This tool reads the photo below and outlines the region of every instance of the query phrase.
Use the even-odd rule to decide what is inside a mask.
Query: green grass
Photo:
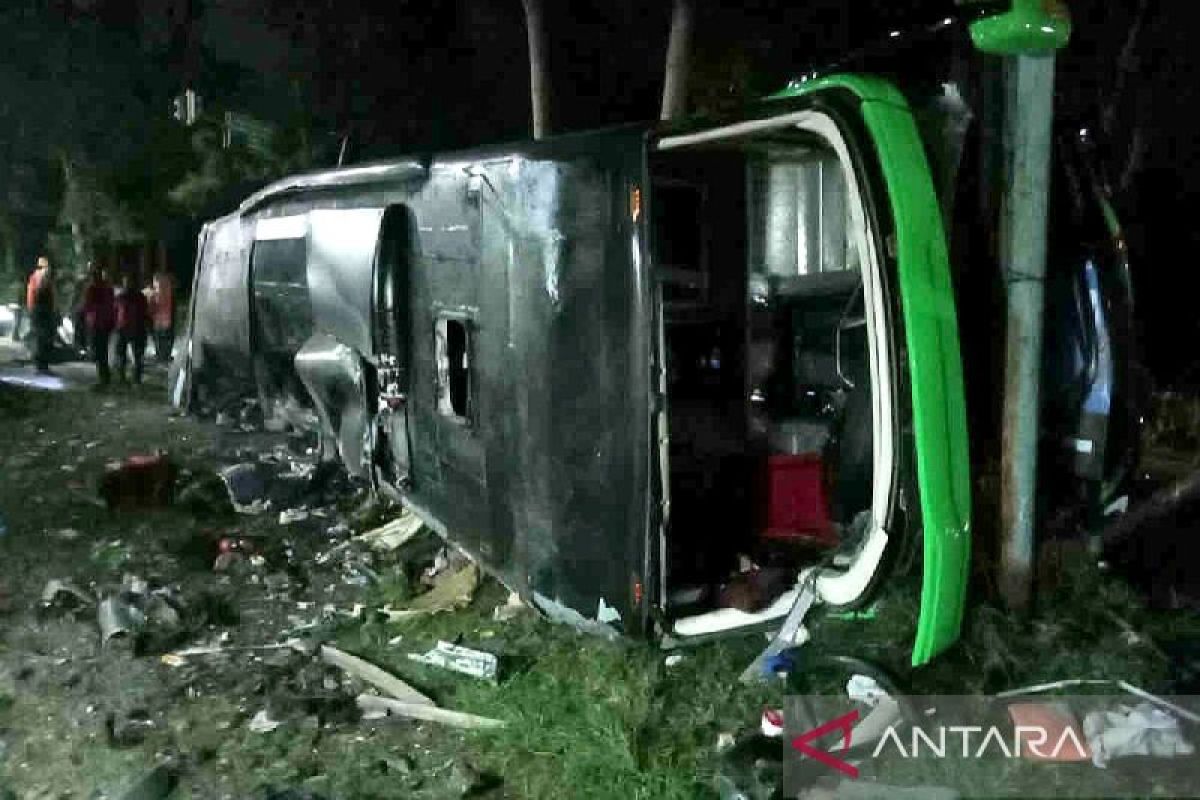
[[[227,630],[242,644],[276,638],[301,599],[346,608],[358,601],[372,607],[402,604],[418,589],[403,561],[409,550],[377,558],[373,568],[383,579],[369,588],[346,585],[334,568],[321,573],[307,559],[323,545],[319,532],[307,536],[279,529],[271,519],[209,514],[202,507],[110,516],[91,504],[95,480],[107,459],[164,445],[187,467],[212,463],[222,435],[192,420],[167,421],[154,393],[114,395],[16,393],[5,388],[0,397],[13,444],[4,455],[0,507],[11,532],[0,544],[4,581],[23,606],[0,621],[0,699],[0,724],[10,745],[0,775],[29,797],[39,785],[84,795],[121,785],[166,752],[178,758],[185,776],[178,797],[258,796],[265,786],[306,788],[330,798],[458,797],[465,786],[502,783],[493,796],[524,798],[687,798],[713,796],[713,779],[723,765],[716,749],[718,735],[755,731],[763,706],[782,704],[779,686],[742,686],[736,678],[765,642],[759,635],[688,649],[679,665],[665,668],[663,653],[646,642],[605,642],[547,622],[530,612],[503,623],[491,617],[508,592],[486,580],[467,609],[393,624],[376,616],[327,624],[315,633],[397,674],[451,709],[503,719],[506,729],[464,733],[429,724],[336,722],[316,730],[302,713],[273,733],[251,733],[245,722],[300,674],[314,668],[299,657],[275,666],[244,656],[214,658],[172,670],[147,657],[121,661],[95,653],[90,626],[37,628],[22,611],[48,576],[112,585],[126,569],[181,582],[198,609],[221,606],[197,639]],[[1070,566],[1054,593],[1041,598],[1037,616],[1020,620],[974,598],[961,643],[927,668],[908,667],[920,583],[912,576],[893,582],[876,602],[874,618],[849,620],[814,613],[806,654],[851,654],[880,665],[911,693],[988,693],[1062,677],[1121,678],[1155,692],[1171,689],[1172,671],[1157,643],[1200,634],[1195,615],[1152,614],[1134,594],[1084,560]],[[253,534],[274,545],[293,538],[308,584],[268,604],[262,587],[243,576],[214,576],[205,537]],[[142,745],[118,750],[107,745],[86,705],[113,707],[132,698],[152,703],[163,719]],[[412,662],[405,654],[424,651],[441,638],[497,653],[501,660],[501,679],[494,685]],[[38,665],[57,656],[51,645],[73,648],[71,668],[86,672],[81,686],[66,686],[61,668],[40,666],[36,687],[14,679],[15,671],[35,654]],[[841,673],[819,670],[810,676],[816,690],[840,691]],[[84,532],[76,541],[59,541],[50,533],[68,526]],[[368,528],[380,512],[366,510],[357,528]]]
[[[715,748],[719,732],[732,733],[756,721],[771,689],[742,687],[735,678],[759,646],[758,641],[710,645],[687,653],[679,666],[665,668],[663,653],[645,643],[603,641],[545,621],[529,613],[503,623],[492,621],[489,610],[505,596],[494,584],[483,589],[470,609],[397,624],[350,625],[341,631],[336,643],[394,672],[447,707],[504,720],[508,726],[502,731],[473,732],[467,738],[478,768],[504,777],[506,789],[517,797],[691,798],[703,793],[714,774]],[[494,685],[409,661],[404,653],[424,651],[441,638],[499,654],[501,678]],[[398,633],[404,637],[399,647],[385,644]]]

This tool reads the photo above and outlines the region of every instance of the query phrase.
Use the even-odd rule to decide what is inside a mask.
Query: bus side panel
[[[239,217],[231,216],[211,223],[195,288],[192,337],[192,346],[195,370],[194,383],[199,399],[209,401],[249,393],[254,385],[251,358],[250,316],[248,274],[248,233]]]
[[[468,196],[467,176],[461,169],[435,164],[428,180],[410,200],[417,230],[409,289],[409,332],[411,373],[407,405],[412,459],[410,500],[439,521],[452,539],[483,558],[479,545],[490,535],[485,476],[485,453],[481,433],[491,422],[479,414],[481,396],[487,393],[489,387],[481,385],[473,367],[477,356],[472,350],[481,336],[489,335],[489,322],[479,318],[479,207]],[[462,414],[448,415],[442,407],[444,375],[439,372],[439,330],[444,330],[448,320],[470,332],[465,362],[469,374]]]
[[[610,133],[533,145],[509,157],[468,165],[434,165],[430,183],[410,202],[420,239],[410,291],[412,372],[409,403],[413,460],[410,500],[444,525],[448,536],[480,557],[485,565],[557,618],[577,622],[608,622],[633,631],[645,626],[640,595],[648,526],[649,406],[649,289],[639,235],[629,212],[630,189],[642,174],[642,133]],[[452,340],[466,341],[466,402],[447,396],[446,377],[461,365]]]
[[[514,495],[523,499],[513,515],[536,602],[553,615],[614,623],[630,633],[645,627],[644,570],[650,529],[651,387],[651,290],[638,222],[631,217],[631,192],[644,175],[644,142],[627,133],[610,141],[607,133],[521,166],[521,215],[528,233],[518,251],[522,262],[513,269],[513,335],[518,343],[513,373],[528,380],[515,388],[517,415],[522,422],[517,475],[525,485]]]
[[[374,261],[382,213],[380,208],[315,209],[309,213],[310,237],[307,267],[307,277],[315,331],[327,334],[353,349],[362,356],[369,356],[373,351],[369,310],[373,301],[372,282]]]

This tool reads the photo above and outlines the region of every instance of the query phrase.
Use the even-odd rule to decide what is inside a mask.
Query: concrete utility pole
[[[1001,262],[1007,293],[1006,368],[1001,491],[1004,540],[1001,556],[1001,588],[1008,605],[1023,611],[1032,603],[1035,550],[1035,508],[1040,406],[1039,378],[1042,364],[1047,236],[1047,214],[1052,133],[1055,56],[1009,56],[1003,69],[1004,95],[1003,121],[1004,177],[1001,211]]]
[[[1000,555],[1000,589],[1007,604],[1016,611],[1028,610],[1033,600],[1036,543],[1035,510],[1040,407],[1039,384],[1042,361],[1047,240],[1047,219],[1054,91],[1055,52],[1068,42],[1071,29],[1070,14],[1064,0],[1012,0],[1008,10],[971,23],[971,35],[977,49],[1002,57],[1001,149],[1000,261],[1006,285],[1007,305],[1001,487],[1002,545]]]

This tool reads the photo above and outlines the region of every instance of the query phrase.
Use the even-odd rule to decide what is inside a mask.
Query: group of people
[[[89,263],[87,278],[76,304],[75,318],[96,368],[100,387],[111,382],[110,353],[115,337],[116,377],[124,383],[129,360],[133,362],[132,378],[134,383],[141,383],[144,370],[144,357],[149,335],[154,334],[156,354],[160,362],[168,362],[173,339],[174,304],[173,278],[167,271],[156,272],[149,287],[141,290],[136,273],[128,271],[123,274],[119,289],[112,284],[106,271]],[[37,268],[30,276],[26,286],[25,305],[30,316],[34,362],[39,372],[48,372],[58,321],[49,262],[45,256],[38,258]]]

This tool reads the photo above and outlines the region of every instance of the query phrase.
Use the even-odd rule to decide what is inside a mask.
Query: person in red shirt
[[[37,259],[37,268],[30,276],[27,287],[26,304],[30,314],[33,337],[33,355],[38,372],[49,373],[49,361],[53,347],[57,318],[54,289],[49,262],[45,255]]]
[[[109,350],[110,338],[116,323],[116,310],[114,290],[103,270],[99,268],[93,268],[83,294],[82,308],[84,324],[87,330],[92,360],[96,364],[99,386],[106,386],[110,381]]]
[[[138,287],[138,280],[132,272],[125,276],[122,289],[115,298],[116,313],[117,357],[116,367],[118,379],[123,382],[126,380],[126,368],[131,351],[134,363],[133,378],[135,384],[140,384],[142,380],[147,333],[148,313],[148,302],[146,296]]]
[[[173,292],[174,288],[172,275],[164,269],[154,275],[152,283],[151,310],[156,356],[159,363],[165,363],[170,359],[173,342],[174,302]]]

